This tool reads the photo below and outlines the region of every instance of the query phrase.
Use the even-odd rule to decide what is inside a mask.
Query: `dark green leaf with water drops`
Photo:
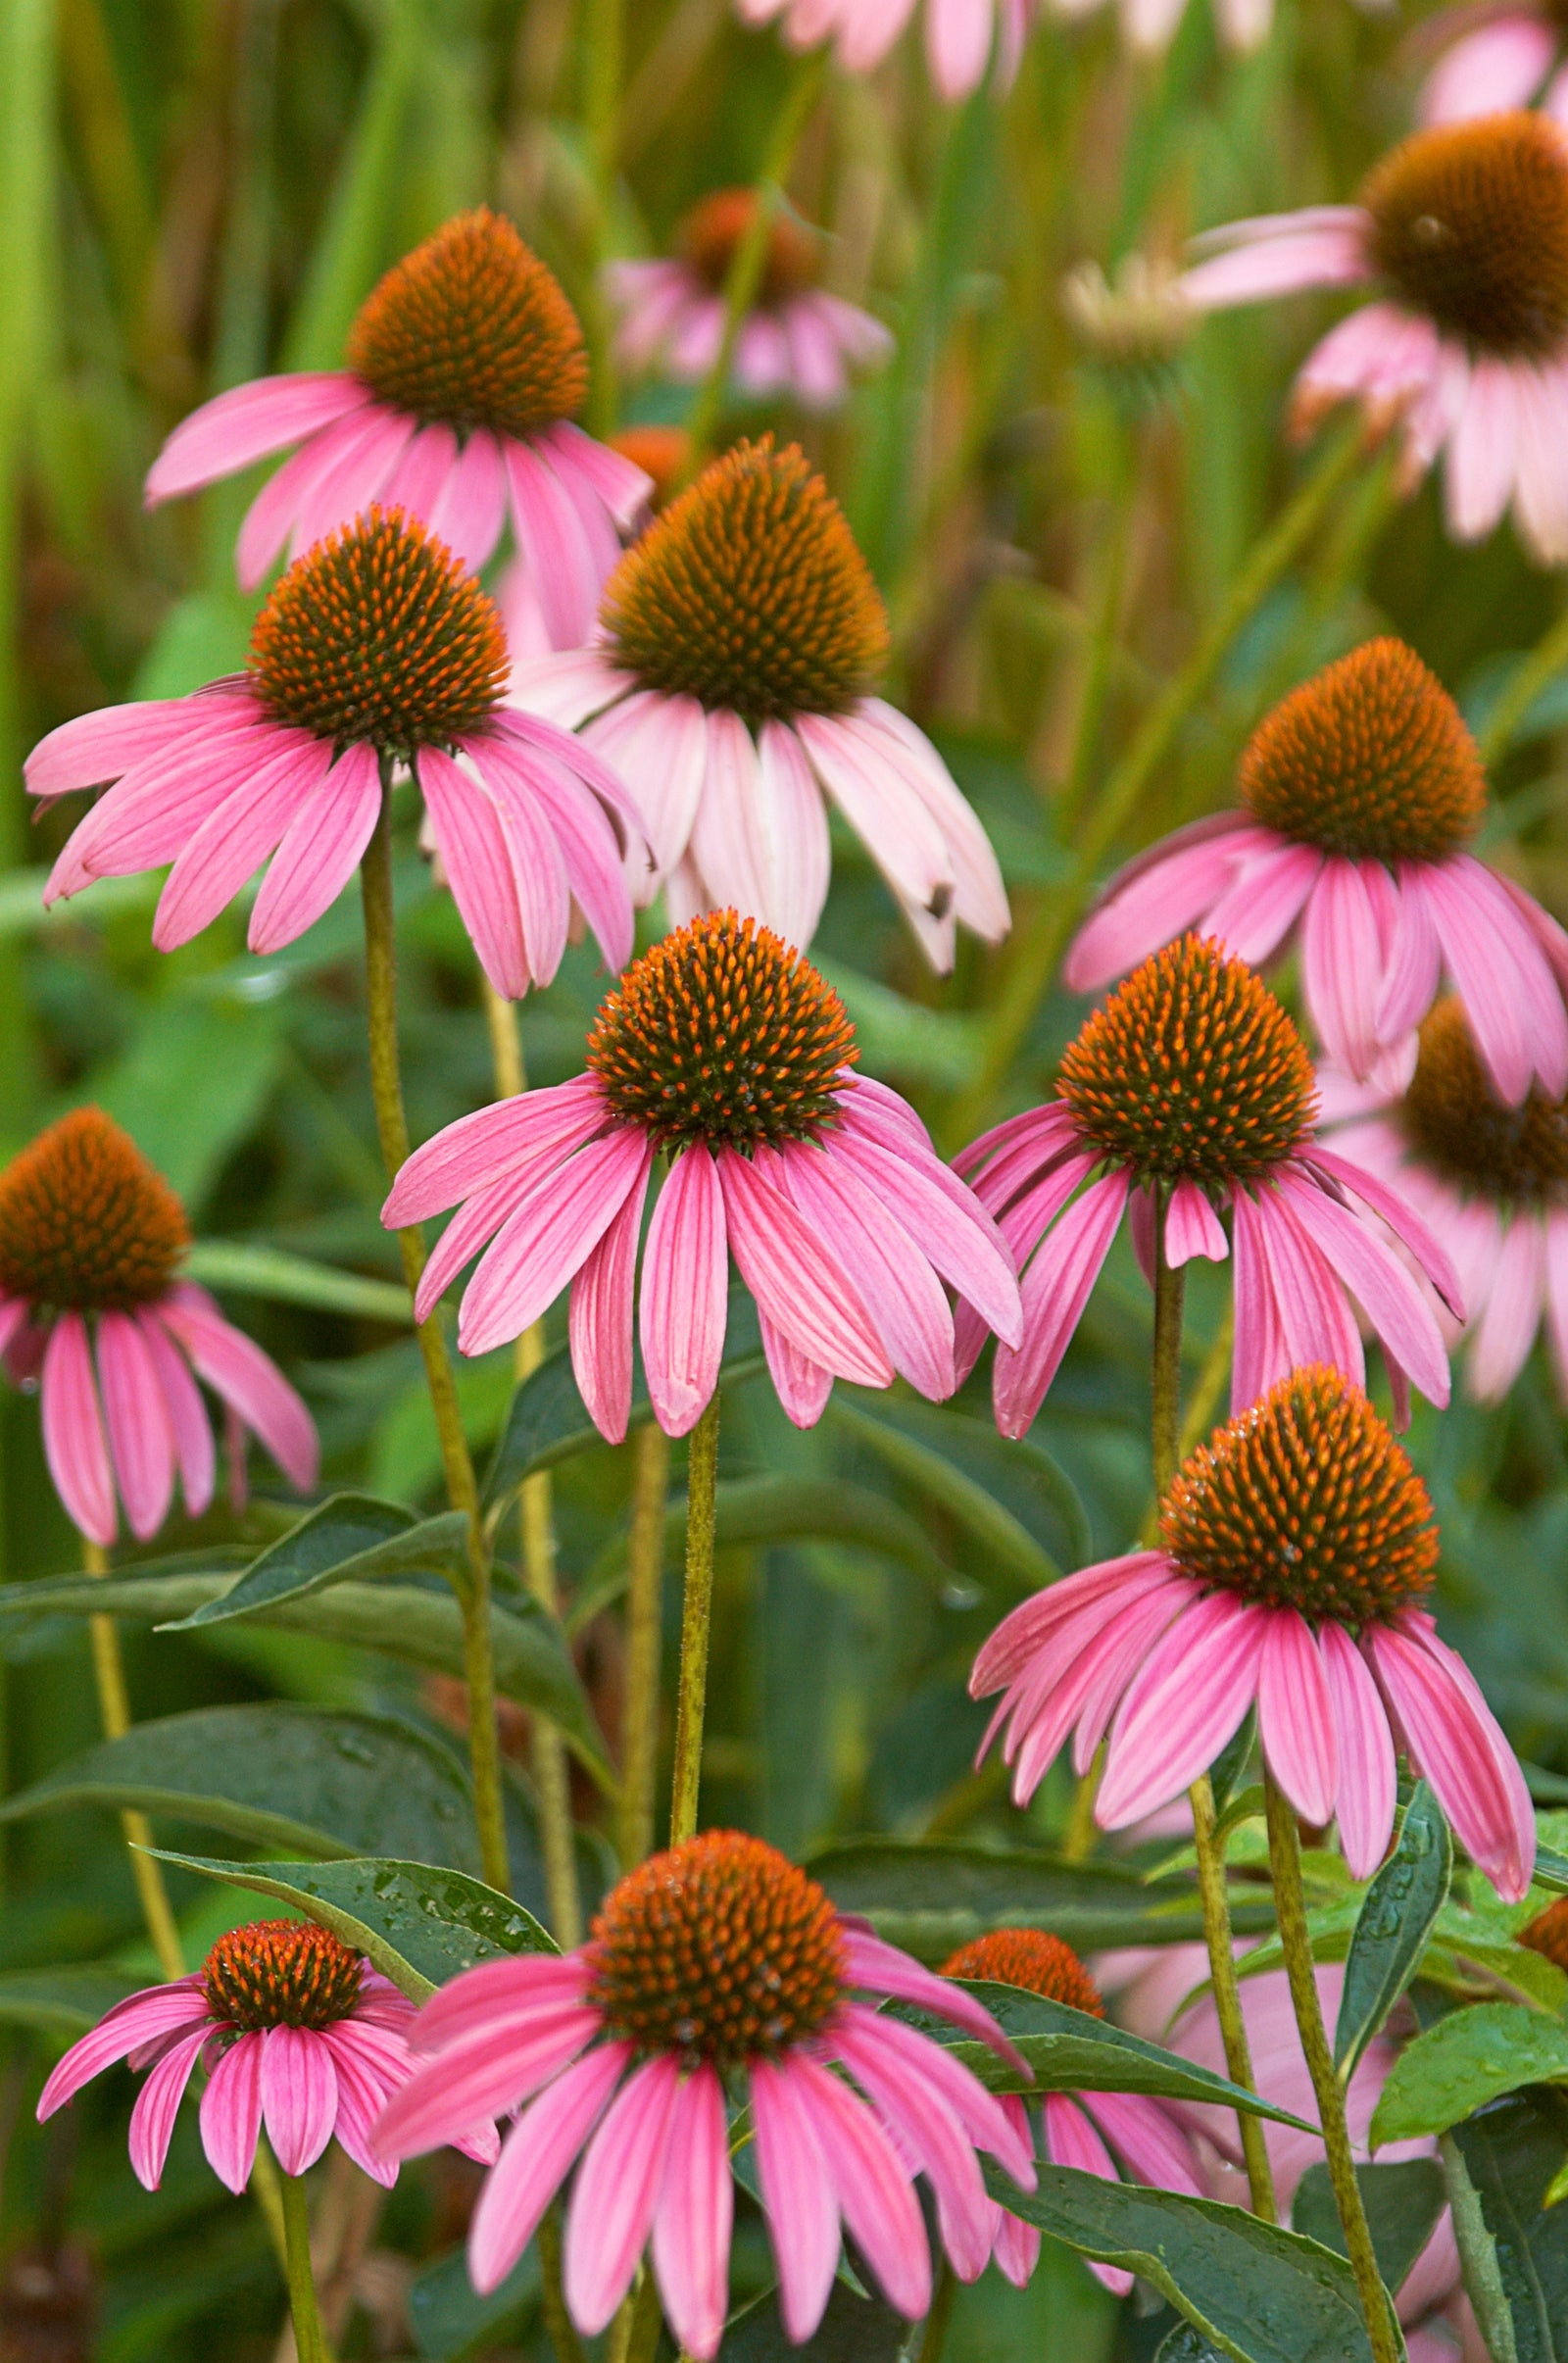
[[[466,1565],[467,1520],[458,1511],[420,1521],[400,1505],[362,1494],[334,1495],[259,1556],[233,1587],[178,1621],[186,1627],[206,1625],[241,1617],[318,1593],[340,1583],[421,1573],[460,1577]]]
[[[1561,2021],[1530,2007],[1500,2001],[1480,2003],[1447,2015],[1419,2035],[1399,2055],[1380,2095],[1370,2131],[1373,2144],[1441,2133],[1498,2096],[1533,2084],[1568,2080],[1568,2029]]]
[[[1441,1806],[1425,1782],[1418,1782],[1404,1812],[1394,1852],[1371,1882],[1356,1921],[1347,1960],[1335,2037],[1335,2063],[1347,2081],[1414,1975],[1431,1933],[1446,1899],[1453,1869],[1453,1842]]]
[[[1355,2171],[1381,2275],[1387,2288],[1396,2293],[1428,2241],[1447,2198],[1442,2170],[1434,2158],[1359,2165]],[[1344,2255],[1348,2252],[1326,2162],[1321,2160],[1303,2173],[1292,2204],[1292,2228]]]
[[[1568,2153],[1568,2101],[1561,2092],[1539,2090],[1494,2103],[1455,2128],[1442,2142],[1451,2206],[1469,2293],[1491,2352],[1498,2363],[1568,2363],[1568,2205],[1543,2203]]]

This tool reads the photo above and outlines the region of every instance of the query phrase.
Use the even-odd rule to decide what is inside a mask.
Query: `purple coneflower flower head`
[[[244,588],[258,586],[286,545],[294,557],[378,504],[416,517],[470,568],[481,568],[497,547],[509,508],[518,552],[532,574],[555,646],[575,647],[588,635],[600,589],[647,497],[647,480],[632,464],[571,423],[587,393],[588,363],[580,325],[554,276],[504,219],[483,208],[457,217],[390,271],[363,305],[349,333],[347,370],[269,376],[221,394],[191,415],[170,437],[146,481],[149,506],[227,476],[292,444],[300,447],[253,502],[241,528],[235,562]]]
[[[1444,972],[1453,980],[1498,1092],[1520,1102],[1536,1077],[1552,1094],[1568,1088],[1568,935],[1521,889],[1466,850],[1486,812],[1487,784],[1478,749],[1453,701],[1412,651],[1392,637],[1366,643],[1292,692],[1266,718],[1244,751],[1238,781],[1243,812],[1198,821],[1137,859],[1112,884],[1071,947],[1064,974],[1073,991],[1096,990],[1190,926],[1259,966],[1298,942],[1306,1006],[1334,1061],[1359,1080],[1407,1073],[1415,1028],[1434,1001]]]
[[[763,272],[755,303],[741,323],[734,355],[734,382],[748,396],[792,395],[809,409],[831,409],[848,395],[851,373],[885,362],[893,347],[891,332],[873,316],[821,288],[824,240],[807,225],[782,211],[769,223]],[[701,383],[718,357],[724,330],[723,290],[735,252],[756,218],[756,190],[740,187],[714,191],[693,208],[679,227],[676,254],[668,259],[616,261],[607,268],[607,286],[618,313],[617,353],[626,370],[643,373],[658,367],[676,381]]]
[[[1456,1000],[1439,1002],[1421,1026],[1416,1065],[1402,1096],[1354,1083],[1329,1069],[1321,1078],[1327,1114],[1346,1119],[1328,1131],[1338,1154],[1376,1177],[1413,1206],[1450,1256],[1462,1288],[1467,1321],[1447,1323],[1453,1342],[1464,1341],[1466,1390],[1476,1401],[1500,1402],[1522,1370],[1544,1322],[1560,1392],[1568,1399],[1568,1100],[1532,1089],[1522,1105],[1507,1107],[1494,1092]]]
[[[952,967],[957,922],[996,942],[1010,923],[1001,873],[985,833],[932,745],[905,716],[873,694],[890,648],[885,607],[840,508],[797,445],[775,451],[771,436],[734,446],[660,515],[607,583],[595,644],[579,652],[515,665],[511,694],[518,705],[574,728],[620,772],[640,809],[675,924],[699,911],[732,906],[808,948],[826,899],[831,863],[825,795],[865,844],[937,969]]]
[[[641,956],[602,1006],[581,1077],[476,1110],[424,1144],[402,1167],[382,1213],[389,1227],[417,1222],[462,1202],[420,1279],[420,1319],[473,1255],[487,1248],[462,1301],[458,1342],[478,1354],[522,1333],[570,1283],[570,1350],[579,1390],[601,1432],[613,1442],[625,1434],[631,1398],[634,1287],[642,1213],[657,1155],[669,1157],[642,1253],[640,1347],[656,1416],[669,1435],[687,1434],[712,1397],[723,1352],[730,1255],[758,1304],[769,1368],[786,1413],[802,1427],[819,1419],[835,1376],[883,1387],[899,1372],[934,1400],[956,1387],[954,1316],[944,1280],[1004,1337],[1020,1336],[1017,1288],[1006,1247],[973,1195],[940,1162],[915,1113],[887,1087],[854,1075],[855,1034],[840,1000],[804,958],[765,929],[729,911],[697,918]]]
[[[1563,67],[1564,28],[1552,6],[1502,0],[1500,5],[1459,6],[1441,10],[1419,27],[1422,54],[1437,58],[1423,80],[1417,106],[1422,123],[1430,124],[1454,123],[1537,104],[1559,122],[1568,119],[1568,73]]]
[[[1400,1403],[1410,1379],[1432,1403],[1447,1403],[1449,1379],[1443,1339],[1427,1297],[1395,1248],[1401,1241],[1446,1303],[1460,1309],[1459,1285],[1443,1248],[1395,1191],[1318,1143],[1312,1064],[1292,1018],[1247,964],[1191,934],[1146,960],[1088,1021],[1063,1058],[1054,1101],[1006,1120],[966,1149],[956,1162],[998,1223],[1022,1271],[1023,1344],[998,1346],[993,1387],[997,1423],[1008,1436],[1026,1433],[1058,1368],[1124,1214],[1131,1210],[1134,1244],[1152,1273],[1157,1201],[1162,1205],[1165,1262],[1233,1258],[1236,1337],[1231,1406],[1240,1410],[1299,1362],[1328,1361],[1359,1385],[1366,1371],[1352,1298],[1377,1333]],[[965,1310],[958,1335],[960,1372],[972,1367],[984,1331]]]
[[[1122,2167],[1135,2182],[1203,2196],[1204,2183],[1185,2120],[1178,2111],[1153,2095],[1099,2092],[1048,2092],[1041,2100],[1041,2158],[1117,2182]],[[1071,1947],[1054,1934],[1027,1928],[996,1931],[962,1945],[943,1966],[946,1978],[1008,1985],[1101,2018],[1105,2007],[1096,1983]],[[1018,2288],[1028,2285],[1040,2256],[1041,2233],[998,2204],[993,2209],[993,2249],[998,2268]],[[1027,2105],[1019,2095],[1007,2094],[1001,2103],[1032,2151],[1035,2138]],[[1120,2268],[1090,2261],[1090,2271],[1118,2296],[1130,2292],[1135,2276]]]
[[[113,781],[66,843],[45,891],[49,904],[100,878],[173,863],[154,916],[153,943],[168,952],[198,935],[270,859],[249,921],[249,948],[264,955],[286,946],[321,916],[350,880],[381,813],[384,777],[395,764],[415,771],[441,864],[483,967],[498,992],[513,1000],[555,976],[576,904],[613,968],[630,954],[634,926],[625,869],[652,891],[639,820],[613,773],[579,740],[501,704],[509,660],[501,615],[471,575],[412,517],[378,510],[314,547],[275,584],[255,623],[249,671],[183,698],[112,707],[61,725],[34,750],[24,771],[30,793],[47,798]]]
[[[353,2162],[384,2186],[396,2180],[396,2166],[369,2143],[369,2131],[385,2102],[412,2070],[407,2035],[416,2008],[383,1976],[323,1927],[283,1919],[244,1926],[219,1939],[199,1972],[129,1995],[65,2054],[46,2083],[36,2110],[42,2122],[106,2068],[123,2059],[146,2077],[131,2114],[128,2150],[135,2175],[149,2191],[159,2187],[180,2101],[199,2062],[208,2072],[199,2109],[201,2138],[209,2163],[225,2187],[237,2194],[250,2179],[262,2124],[282,2171],[297,2177],[317,2161],[334,2136]],[[497,2154],[493,2129],[463,2128],[459,2145],[482,2160]]]
[[[1426,1492],[1405,1454],[1362,1394],[1330,1368],[1297,1369],[1186,1460],[1160,1505],[1159,1546],[1088,1568],[1037,1596],[1006,1617],[979,1653],[969,1684],[975,1697],[1004,1692],[981,1752],[1004,1731],[1016,1801],[1028,1800],[1069,1734],[1080,1775],[1109,1733],[1095,1815],[1102,1829],[1124,1828],[1174,1798],[1212,1763],[1255,1703],[1263,1757],[1296,1811],[1315,1827],[1338,1818],[1341,1847],[1354,1876],[1369,1877],[1386,1851],[1394,1821],[1397,1745],[1433,1789],[1458,1838],[1506,1900],[1518,1901],[1529,1888],[1536,1847],[1534,1814],[1518,1763],[1462,1659],[1441,1640],[1425,1607],[1440,1546]]]
[[[232,1488],[238,1504],[244,1503],[246,1434],[254,1429],[296,1489],[310,1490],[318,1475],[318,1439],[306,1405],[264,1352],[226,1320],[206,1291],[177,1274],[191,1238],[181,1203],[122,1130],[94,1107],[66,1115],[0,1171],[0,1354],[13,1383],[38,1382],[43,1442],[51,1476],[70,1518],[87,1539],[107,1549],[117,1539],[117,1494],[134,1536],[145,1541],[164,1523],[178,1473],[188,1515],[199,1516],[213,1500],[216,1471],[215,1444],[198,1378],[225,1406]]]
[[[992,2210],[975,2152],[987,2149],[1025,2190],[1036,2180],[1028,2143],[1000,2102],[936,2042],[856,1998],[862,1993],[910,2000],[989,2043],[1026,2079],[1028,2071],[981,2003],[838,1913],[821,1888],[771,1846],[751,1835],[713,1830],[653,1856],[611,1891],[587,1944],[564,1957],[491,1961],[459,1976],[424,2007],[412,2041],[428,2057],[386,2108],[373,2137],[385,2155],[405,2158],[499,2113],[520,2111],[481,2194],[468,2239],[469,2274],[481,2293],[503,2281],[576,2164],[564,2234],[564,2300],[578,2331],[593,2337],[610,2323],[648,2245],[667,2318],[683,2349],[706,2363],[719,2346],[726,2313],[731,2227],[730,2104],[751,2106],[760,2189],[790,2339],[804,2342],[819,2323],[839,2259],[841,2219],[891,2305],[913,2320],[930,2309],[931,2257],[915,2183],[924,2174],[935,2195],[941,2240],[961,2279],[976,2279],[990,2257]]]
[[[1517,111],[1416,131],[1374,168],[1354,205],[1317,208],[1236,222],[1201,241],[1211,251],[1180,282],[1190,303],[1208,311],[1316,287],[1366,287],[1376,294],[1318,344],[1296,382],[1295,418],[1304,429],[1340,401],[1357,401],[1376,429],[1401,424],[1405,477],[1413,485],[1445,452],[1447,529],[1460,541],[1489,534],[1511,504],[1522,537],[1544,564],[1568,561],[1568,137],[1547,116]]]
[[[970,95],[979,85],[995,53],[995,82],[999,93],[1010,88],[1040,0],[925,0],[925,48],[928,71],[938,94],[950,103]],[[801,50],[828,37],[835,42],[839,64],[850,73],[868,73],[883,61],[915,12],[916,0],[737,0],[742,21],[757,26],[782,16],[785,38]]]

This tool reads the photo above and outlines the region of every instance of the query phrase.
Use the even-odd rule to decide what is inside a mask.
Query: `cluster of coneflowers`
[[[466,1269],[458,1346],[478,1354],[529,1331],[563,1298],[577,1387],[607,1440],[627,1433],[637,1346],[659,1426],[691,1439],[689,1597],[710,1581],[717,1395],[732,1266],[756,1302],[770,1379],[790,1419],[814,1424],[836,1381],[952,1397],[991,1341],[997,1425],[1023,1436],[1053,1383],[1122,1222],[1155,1293],[1157,1543],[1074,1575],[1013,1611],[975,1662],[1022,1804],[1068,1742],[1102,1828],[1118,1829],[1192,1792],[1200,1823],[1209,1768],[1254,1708],[1280,1891],[1298,1881],[1298,1816],[1368,1877],[1391,1843],[1400,1750],[1505,1899],[1530,1887],[1535,1826],[1520,1769],[1470,1674],[1426,1610],[1439,1546],[1425,1491],[1366,1391],[1370,1335],[1402,1421],[1412,1386],[1441,1406],[1461,1333],[1478,1394],[1506,1389],[1542,1322],[1568,1367],[1568,937],[1472,850],[1488,792],[1477,749],[1448,696],[1408,648],[1374,640],[1298,690],[1257,730],[1240,765],[1240,807],[1158,845],[1113,882],[1070,951],[1067,982],[1107,994],[1062,1058],[1054,1092],[943,1162],[913,1108],[862,1069],[845,1006],[807,956],[831,881],[830,809],[865,845],[930,962],[950,969],[959,926],[994,944],[1009,922],[996,856],[933,745],[877,690],[890,654],[886,612],[841,509],[798,446],[747,441],[665,486],[576,425],[588,364],[564,293],[507,222],[482,211],[452,223],[386,276],[353,325],[345,370],[265,379],[210,402],[169,439],[147,490],[167,500],[290,448],[240,528],[239,578],[258,586],[281,557],[242,676],[70,721],[33,752],[26,782],[39,799],[100,790],[60,853],[47,897],[168,864],[153,943],[186,944],[264,873],[248,916],[253,951],[288,945],[364,876],[370,1066],[389,1186],[439,1420],[452,1395],[438,1305]],[[913,2320],[933,2299],[922,2183],[953,2271],[1030,2277],[1040,2238],[987,2188],[982,2153],[1027,2193],[1042,2160],[1197,2193],[1208,2171],[1184,2115],[1132,2093],[1028,2096],[1030,2072],[973,1982],[1101,2013],[1089,1972],[1045,1931],[998,1932],[932,1970],[877,1939],[767,1844],[695,1826],[701,1674],[678,1740],[672,1844],[619,1881],[582,1945],[480,1964],[417,2009],[357,1953],[311,1922],[259,1923],[113,2011],[54,2071],[40,2115],[119,2059],[145,2073],[129,2134],[136,2175],[155,2187],[191,2079],[214,2171],[241,2190],[263,2127],[287,2182],[300,2351],[313,2352],[297,2182],[333,2138],[372,2176],[444,2141],[490,2162],[468,2247],[475,2288],[498,2286],[566,2187],[563,2295],[581,2334],[602,2332],[645,2275],[685,2353],[711,2358],[726,2321],[735,2144],[750,2142],[789,2338],[815,2330],[847,2238],[884,2296]],[[1543,551],[1568,547],[1568,149],[1545,114],[1424,130],[1375,173],[1358,206],[1240,227],[1184,281],[1194,307],[1324,282],[1380,286],[1307,365],[1302,410],[1359,395],[1421,469],[1446,446],[1454,529],[1483,531],[1510,501]],[[316,1483],[315,1432],[293,1390],[179,1270],[189,1232],[173,1194],[106,1116],[84,1109],[47,1132],[0,1177],[0,1349],[14,1380],[38,1380],[49,1468],[97,1568],[123,1515],[138,1540],[213,1496],[216,1451],[198,1381],[223,1401],[235,1489],[253,1430],[301,1492]],[[387,845],[393,797],[408,788],[493,993],[547,987],[580,925],[613,975],[575,1078],[483,1106],[408,1155],[398,1080]],[[765,226],[757,307],[732,354],[742,382],[829,401],[887,339],[821,289],[817,243],[782,216]],[[702,376],[724,351],[724,290],[757,202],[725,191],[688,223],[678,260],[619,273],[623,355]],[[1195,1256],[1232,1264],[1232,1417],[1177,1469],[1173,1445],[1181,1272]],[[952,94],[1012,70],[1032,10],[927,0],[932,70]],[[868,64],[910,11],[790,3],[786,28]],[[1353,2262],[1364,2265],[1343,2095],[1313,2074]],[[1223,1916],[1208,1932],[1225,2061],[1247,2074]],[[890,1998],[991,2046],[997,2094]],[[1323,1060],[1260,972],[1293,954]],[[1309,1962],[1293,2006],[1309,2065],[1323,2047]],[[510,536],[512,635],[479,575]],[[633,960],[634,912],[662,896],[667,932]],[[486,1715],[475,1692],[475,1793],[484,1825]],[[421,1226],[455,1208],[430,1256]],[[444,1428],[449,1481],[467,1448]]]

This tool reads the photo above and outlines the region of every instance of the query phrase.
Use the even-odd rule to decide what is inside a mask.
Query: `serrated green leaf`
[[[260,1555],[232,1588],[164,1629],[186,1629],[231,1620],[303,1599],[340,1583],[420,1572],[460,1577],[466,1566],[468,1524],[462,1512],[449,1512],[420,1522],[401,1505],[347,1492],[330,1498]]]
[[[1356,2166],[1355,2172],[1381,2276],[1388,2289],[1396,2293],[1427,2243],[1446,2200],[1444,2176],[1436,2160],[1429,2158]],[[1348,2251],[1326,2161],[1319,2161],[1303,2173],[1292,2204],[1292,2228],[1343,2255]]]
[[[1446,2131],[1489,2101],[1532,2084],[1568,2080],[1568,2026],[1533,2008],[1500,2001],[1483,2003],[1451,2013],[1419,2035],[1399,2055],[1379,2097],[1369,2136],[1374,2145]]]
[[[1415,1974],[1429,1937],[1446,1900],[1453,1868],[1453,1841],[1440,1804],[1424,1781],[1418,1782],[1405,1811],[1394,1852],[1374,1877],[1363,1900],[1348,1952],[1335,2037],[1335,2067],[1346,2082]]]

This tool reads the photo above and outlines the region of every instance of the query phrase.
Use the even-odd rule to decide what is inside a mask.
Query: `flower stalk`
[[[694,1835],[697,1828],[709,1656],[716,1518],[716,1481],[719,1399],[716,1389],[690,1435],[688,1452],[685,1581],[671,1798],[670,1844],[675,1845]]]
[[[120,1816],[133,1878],[155,1955],[165,1979],[175,1980],[185,1974],[181,1943],[161,1867],[152,1854],[153,1837],[146,1814],[127,1808]],[[117,1627],[111,1615],[95,1614],[89,1620],[90,1641],[102,1726],[107,1740],[120,1739],[129,1730],[131,1722],[126,1682]],[[104,1548],[83,1537],[83,1564],[88,1576],[101,1580],[110,1574],[110,1563]]]
[[[667,1437],[652,1419],[636,1434],[625,1621],[626,1680],[621,1796],[618,1838],[622,1869],[634,1868],[653,1849],[659,1733],[663,1539],[669,1450]]]
[[[285,2173],[279,2177],[286,2248],[286,2270],[298,2363],[330,2363],[330,2354],[321,2323],[312,2265],[308,2199],[304,2180]]]

